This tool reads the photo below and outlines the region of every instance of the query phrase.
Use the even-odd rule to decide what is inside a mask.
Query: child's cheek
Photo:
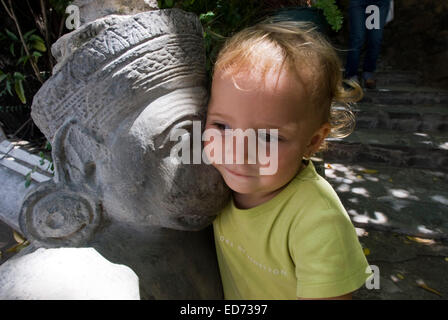
[[[223,150],[222,149],[223,143],[221,143],[221,153],[220,151],[216,149],[220,147],[220,143],[216,143],[215,139],[220,139],[220,137],[215,136],[210,139],[206,139],[203,144],[204,147],[203,152],[203,156],[205,156],[210,164],[216,168],[220,168],[219,167],[222,162],[222,154]]]

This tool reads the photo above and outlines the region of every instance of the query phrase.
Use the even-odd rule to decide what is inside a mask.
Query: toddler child
[[[266,134],[260,138],[267,144],[277,141],[278,167],[274,174],[261,175],[259,169],[267,164],[254,163],[232,164],[212,162],[232,191],[232,199],[213,223],[218,261],[223,284],[225,299],[243,299],[350,298],[352,292],[362,286],[370,275],[370,269],[350,219],[336,193],[327,181],[317,174],[310,157],[325,146],[324,139],[330,134],[339,134],[353,123],[353,116],[333,107],[335,103],[345,103],[356,101],[362,93],[359,87],[347,92],[342,87],[342,76],[339,58],[330,44],[307,24],[289,21],[272,23],[264,22],[239,32],[228,40],[219,54],[215,65],[210,99],[207,114],[206,129],[215,129],[223,133],[230,129],[269,129],[278,129],[276,136]],[[204,143],[207,147],[215,140]]]

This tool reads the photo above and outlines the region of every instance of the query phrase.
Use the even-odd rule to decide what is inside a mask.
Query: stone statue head
[[[52,52],[58,61],[51,78],[46,81],[34,98],[32,106],[32,118],[53,146],[52,153],[55,169],[54,179],[35,188],[25,198],[20,217],[20,225],[27,238],[42,246],[80,246],[89,242],[103,225],[113,223],[125,224],[130,228],[138,229],[145,226],[156,226],[180,230],[199,230],[209,225],[228,199],[229,192],[218,172],[211,166],[203,164],[181,164],[170,158],[170,149],[177,141],[170,141],[170,133],[179,127],[191,133],[193,120],[205,120],[208,95],[206,87],[205,59],[202,41],[202,28],[196,16],[177,9],[142,12],[134,15],[111,15],[86,23],[76,30],[60,38],[52,47]]]

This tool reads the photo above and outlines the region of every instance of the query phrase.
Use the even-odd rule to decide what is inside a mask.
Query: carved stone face
[[[52,143],[56,174],[54,181],[38,187],[23,203],[21,217],[21,227],[30,239],[49,246],[76,246],[94,239],[96,230],[105,224],[102,217],[135,231],[139,227],[156,226],[181,230],[198,230],[208,226],[228,200],[230,193],[218,171],[207,164],[182,164],[170,157],[171,149],[179,141],[170,141],[170,133],[177,128],[192,132],[192,121],[201,120],[204,127],[208,94],[205,88],[205,58],[202,43],[202,28],[196,16],[177,9],[138,13],[134,15],[113,15],[93,21],[62,37],[52,48],[58,61],[51,78],[47,80],[33,99],[32,114],[34,121]],[[71,204],[60,206],[55,216],[50,199],[65,204],[67,197],[82,205],[76,206]]]
[[[172,148],[179,141],[170,141],[170,134],[177,129],[183,129],[188,132],[192,141],[193,121],[204,121],[207,96],[205,88],[201,86],[176,89],[148,104],[129,126],[122,129],[111,147],[112,161],[102,168],[101,177],[103,188],[103,208],[119,220],[142,225],[158,225],[169,228],[184,230],[199,230],[210,224],[228,199],[229,192],[217,170],[207,164],[183,164],[175,161],[170,155]]]

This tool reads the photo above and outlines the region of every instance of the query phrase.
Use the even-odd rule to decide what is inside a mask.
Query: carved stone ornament
[[[55,172],[53,180],[39,185],[30,191],[24,200],[20,216],[20,227],[32,246],[23,255],[39,247],[92,247],[111,262],[123,264],[131,268],[139,278],[141,299],[222,299],[222,290],[211,228],[210,224],[229,199],[229,191],[216,169],[207,164],[181,164],[170,157],[170,149],[178,142],[170,140],[171,131],[181,128],[192,134],[193,121],[200,120],[204,124],[208,97],[201,23],[195,15],[178,9],[148,11],[137,13],[129,9],[125,14],[114,14],[88,21],[74,31],[63,36],[51,48],[58,62],[49,78],[34,97],[32,107],[33,120],[51,143]],[[105,3],[114,3],[118,1],[101,1]],[[126,5],[128,1],[119,1]]]

